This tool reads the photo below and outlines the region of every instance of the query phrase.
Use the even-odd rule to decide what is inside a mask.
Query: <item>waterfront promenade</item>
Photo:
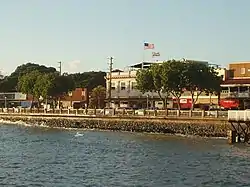
[[[193,119],[199,118],[201,119],[205,118],[212,119],[227,119],[228,115],[228,111],[210,111],[196,110],[192,111],[188,110],[183,110],[179,111],[177,110],[147,110],[143,109],[139,110],[114,109],[51,109],[49,110],[39,109],[17,108],[0,108],[0,114],[11,115],[33,115],[56,116],[64,116],[87,117],[101,117],[106,118],[110,117],[117,118],[146,118],[144,119],[151,118],[157,119],[174,118],[195,118]]]
[[[194,135],[210,137],[227,137],[228,122],[227,119],[227,112],[217,112],[211,113],[204,111],[193,111],[192,113],[189,111],[165,110],[129,110],[99,109],[69,110],[51,110],[47,111],[35,109],[32,110],[28,109],[3,109],[0,112],[0,119],[5,123],[6,121],[17,122],[24,122],[30,125],[57,128],[67,128],[90,129],[117,131],[142,132],[155,133],[181,134],[186,135]]]

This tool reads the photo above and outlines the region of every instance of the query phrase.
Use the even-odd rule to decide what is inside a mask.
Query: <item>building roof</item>
[[[141,68],[142,67],[142,63],[143,63],[143,65],[144,67],[149,66],[153,63],[151,62],[140,62],[141,63],[134,64],[129,66],[129,67],[134,68]]]
[[[61,100],[64,101],[87,101],[88,99],[88,92],[87,88],[77,88],[71,92],[69,93],[71,94],[66,94],[62,96],[61,95]]]
[[[250,62],[250,61],[241,61],[237,62],[233,62],[229,63],[229,65],[234,64],[249,64]]]
[[[129,66],[131,68],[142,68],[142,64],[143,62],[143,67],[146,68],[150,67],[153,64],[160,64],[164,62],[165,61],[160,60],[162,61],[145,61],[134,64]],[[207,61],[203,61],[188,59],[183,59],[185,58],[181,59],[181,61],[189,63],[192,62],[200,63],[203,64],[217,68],[220,68],[220,65],[216,64],[212,64]],[[164,60],[167,61],[169,60]]]
[[[134,68],[141,68],[142,67],[142,63],[143,63],[143,67],[146,68],[152,65],[152,64],[161,63],[164,61],[144,61],[136,64],[134,64],[129,66],[129,67]]]
[[[119,69],[115,69],[111,72],[124,72],[124,71]]]
[[[238,84],[250,84],[250,78],[246,79],[230,79],[226,80],[221,84],[223,85],[236,84],[240,85]]]

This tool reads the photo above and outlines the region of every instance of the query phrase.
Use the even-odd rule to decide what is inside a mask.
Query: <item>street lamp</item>
[[[88,104],[87,108],[90,108],[91,99],[91,95],[89,95],[88,98]]]
[[[4,99],[5,97],[5,108],[7,108],[7,97],[5,95]]]
[[[148,103],[149,95],[147,95],[147,110],[148,108]]]

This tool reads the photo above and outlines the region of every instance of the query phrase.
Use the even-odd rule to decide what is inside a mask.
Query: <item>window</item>
[[[241,74],[245,74],[245,68],[241,68],[240,72]]]
[[[112,82],[111,85],[111,90],[115,90],[115,82]]]
[[[132,82],[131,88],[132,90],[136,89],[136,82]]]
[[[125,90],[126,89],[126,85],[125,82],[121,82],[121,90]]]

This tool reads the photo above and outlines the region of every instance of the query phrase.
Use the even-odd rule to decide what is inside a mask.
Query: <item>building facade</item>
[[[6,93],[0,93],[0,106],[1,108],[6,107],[15,107],[25,105],[25,101],[26,102],[28,98],[26,94],[23,94],[19,92],[8,92]]]
[[[115,71],[111,73],[111,107],[116,108],[163,108],[163,102],[157,93],[153,92],[149,92],[143,93],[139,91],[136,87],[136,73],[139,69],[144,68],[149,68],[152,64],[157,63],[162,63],[162,61],[158,61],[156,62],[141,62],[137,64],[130,66],[128,71]],[[203,93],[198,99],[197,104],[203,104],[207,103],[218,104],[218,96],[213,95],[209,96]],[[162,93],[162,97],[167,104],[167,108],[171,108],[176,107],[175,99],[171,94],[168,98],[166,94]],[[185,92],[181,98],[181,104],[186,107],[190,107],[191,97],[189,92]],[[216,70],[221,77],[225,80],[227,75],[226,74],[226,69],[217,67]],[[108,72],[106,76],[107,97],[108,99],[109,95],[110,74]],[[209,65],[208,62],[202,61],[194,61],[202,63]],[[187,60],[183,59],[183,61],[188,62],[194,60]]]
[[[237,62],[229,64],[230,77],[233,79],[250,79],[250,62]]]
[[[222,89],[221,93],[221,97],[225,99],[226,104],[229,109],[230,107],[231,106],[227,104],[230,102],[235,106],[230,108],[236,108],[245,109],[250,108],[250,62],[235,62],[230,64],[229,63],[228,75],[227,79],[221,85]]]
[[[88,88],[76,88],[76,89],[70,92],[66,95],[61,98],[61,107],[64,108],[86,108],[88,107],[89,99],[89,93],[87,89]]]
[[[112,77],[111,82],[111,103],[113,108],[161,108],[163,107],[163,103],[159,97],[160,96],[156,93],[147,92],[145,93],[140,92],[136,87],[137,86],[136,79],[136,73],[137,71],[134,67],[133,69],[126,71],[112,72],[111,77]],[[106,80],[107,88],[109,88],[109,79],[110,75],[108,72],[107,75]],[[172,103],[169,103],[169,108],[171,104]],[[164,93],[163,95],[162,93],[163,97],[165,97]],[[108,97],[108,92],[107,95]]]

